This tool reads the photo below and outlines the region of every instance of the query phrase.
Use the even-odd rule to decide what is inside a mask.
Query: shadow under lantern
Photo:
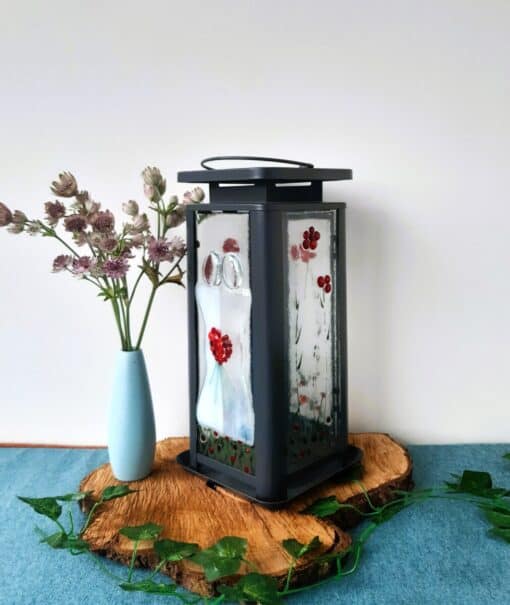
[[[282,161],[290,166],[213,169],[206,163],[220,159],[267,160],[263,158],[232,157],[203,160],[204,170],[179,172],[179,182],[209,184],[211,203],[187,206],[190,414],[190,449],[178,456],[178,461],[188,470],[270,508],[278,508],[305,491],[359,463],[362,452],[348,444],[345,245],[345,203],[322,203],[323,182],[352,179],[351,169],[317,169],[310,164]]]

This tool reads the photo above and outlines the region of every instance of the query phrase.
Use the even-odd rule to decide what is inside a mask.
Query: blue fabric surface
[[[317,605],[327,603],[358,605],[413,604],[506,605],[510,603],[510,545],[487,537],[487,525],[479,511],[468,505],[455,505],[442,501],[429,501],[404,511],[376,530],[368,542],[359,572],[347,578],[289,598],[287,602],[293,605]],[[16,495],[39,497],[75,491],[80,478],[108,459],[105,450],[35,449],[9,448],[0,450],[0,549],[0,604],[14,605],[75,603],[99,605],[121,603],[178,603],[176,598],[123,592],[89,557],[75,557],[39,544],[33,528],[36,523],[46,531],[52,524],[17,500]],[[413,446],[409,448],[415,464],[414,476],[417,488],[439,485],[453,472],[460,472],[465,468],[491,471],[497,484],[510,486],[510,463],[502,458],[503,453],[510,450],[510,445],[467,445],[463,446]],[[111,570],[122,571],[117,564],[109,563]]]

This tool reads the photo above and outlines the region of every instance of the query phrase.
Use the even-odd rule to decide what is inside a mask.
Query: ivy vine
[[[151,522],[138,526],[124,527],[118,532],[133,542],[133,553],[125,577],[116,576],[91,550],[83,536],[97,511],[104,503],[116,498],[126,497],[135,492],[128,485],[118,485],[105,488],[78,530],[74,525],[71,506],[91,496],[91,492],[80,492],[51,497],[37,498],[17,497],[37,513],[51,520],[56,526],[57,532],[48,534],[36,528],[41,537],[40,542],[54,549],[66,549],[74,556],[83,555],[90,556],[124,591],[166,595],[171,595],[187,605],[254,602],[263,605],[273,605],[281,602],[288,595],[308,590],[326,583],[341,580],[358,569],[365,544],[376,528],[404,509],[430,499],[468,502],[482,511],[489,525],[488,535],[510,543],[510,489],[494,486],[489,472],[465,470],[462,475],[454,475],[443,486],[413,491],[394,490],[394,499],[382,505],[376,506],[360,482],[369,509],[365,511],[352,504],[340,502],[333,496],[317,500],[302,513],[324,518],[343,510],[355,512],[366,521],[360,533],[347,550],[339,553],[318,554],[321,544],[317,536],[305,545],[294,539],[283,540],[282,545],[292,559],[282,588],[274,577],[259,573],[253,563],[246,559],[247,541],[242,537],[226,536],[204,550],[196,544],[160,538],[163,527]],[[190,560],[202,567],[207,581],[214,582],[236,574],[244,563],[251,570],[233,585],[219,583],[216,597],[204,597],[181,591],[175,583],[164,581],[160,572],[165,565],[184,560]],[[334,573],[313,584],[297,588],[293,583],[296,566],[305,557],[313,563],[330,565]],[[133,578],[139,543],[150,541],[158,559],[155,569],[147,576],[140,580]],[[510,452],[503,457],[510,461]]]

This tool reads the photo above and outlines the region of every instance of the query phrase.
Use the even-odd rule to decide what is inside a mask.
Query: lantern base
[[[288,505],[292,500],[327,480],[334,480],[341,483],[343,479],[348,480],[345,476],[347,472],[360,464],[364,455],[361,449],[349,444],[343,454],[327,458],[307,468],[288,476],[287,493],[287,498],[278,500],[265,500],[257,497],[255,486],[246,483],[241,480],[221,471],[219,462],[213,461],[215,469],[205,461],[205,457],[200,456],[200,460],[195,467],[191,465],[189,449],[181,453],[176,458],[179,464],[188,471],[204,479],[210,487],[221,486],[250,501],[272,510],[281,509]]]

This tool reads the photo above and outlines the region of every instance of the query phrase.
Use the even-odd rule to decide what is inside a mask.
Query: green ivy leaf
[[[130,583],[126,582],[119,584],[120,588],[126,591],[135,591],[148,593],[155,594],[174,594],[178,587],[174,584],[158,583],[151,580],[141,580],[143,581],[134,582]]]
[[[56,496],[55,499],[59,501],[66,502],[77,502],[81,501],[92,494],[91,490],[86,492],[81,492],[71,493],[61,496]]]
[[[298,559],[315,550],[321,546],[321,542],[317,535],[307,544],[303,544],[298,541],[294,539],[289,539],[282,541],[282,544],[285,549],[294,559]]]
[[[263,605],[273,605],[281,602],[281,601],[278,595],[278,586],[277,582],[274,578],[256,573],[250,573],[243,577],[239,583],[241,586],[243,594],[249,601],[254,601]]]
[[[491,524],[497,527],[506,528],[510,528],[510,505],[508,506],[501,504],[500,505],[490,506],[481,506],[487,519]]]
[[[245,539],[237,537],[224,537],[212,546],[196,554],[192,560],[203,568],[207,581],[213,581],[225,576],[232,575],[238,571],[246,551],[247,543]]]
[[[332,496],[319,499],[314,502],[308,507],[301,512],[307,514],[313,515],[320,518],[327,517],[335,513],[342,508],[341,504],[340,504],[335,496]]]
[[[482,471],[464,470],[462,476],[451,475],[458,480],[456,483],[452,482],[445,482],[448,488],[453,491],[481,496],[497,495],[492,488],[492,476],[487,472]]]
[[[138,541],[153,540],[158,537],[164,527],[150,522],[139,526],[130,526],[122,528],[119,531],[120,534],[134,541]]]
[[[47,536],[41,539],[39,543],[45,543],[52,547],[57,549],[66,547],[64,546],[67,536],[66,532],[60,531],[53,534]]]
[[[180,542],[167,539],[154,542],[154,548],[158,556],[161,561],[169,561],[173,562],[182,560],[188,558],[197,553],[198,553],[199,549],[198,545],[193,543]]]
[[[109,486],[104,489],[101,495],[100,500],[102,502],[110,501],[110,500],[125,496],[129,494],[134,493],[139,490],[133,490],[127,485],[121,485]]]
[[[47,517],[55,521],[60,517],[63,508],[58,504],[57,499],[52,497],[38,498],[31,498],[18,496],[18,499],[27,504],[37,513]]]
[[[510,528],[503,528],[497,527],[489,530],[489,534],[493,536],[501,538],[507,542],[510,543]]]

